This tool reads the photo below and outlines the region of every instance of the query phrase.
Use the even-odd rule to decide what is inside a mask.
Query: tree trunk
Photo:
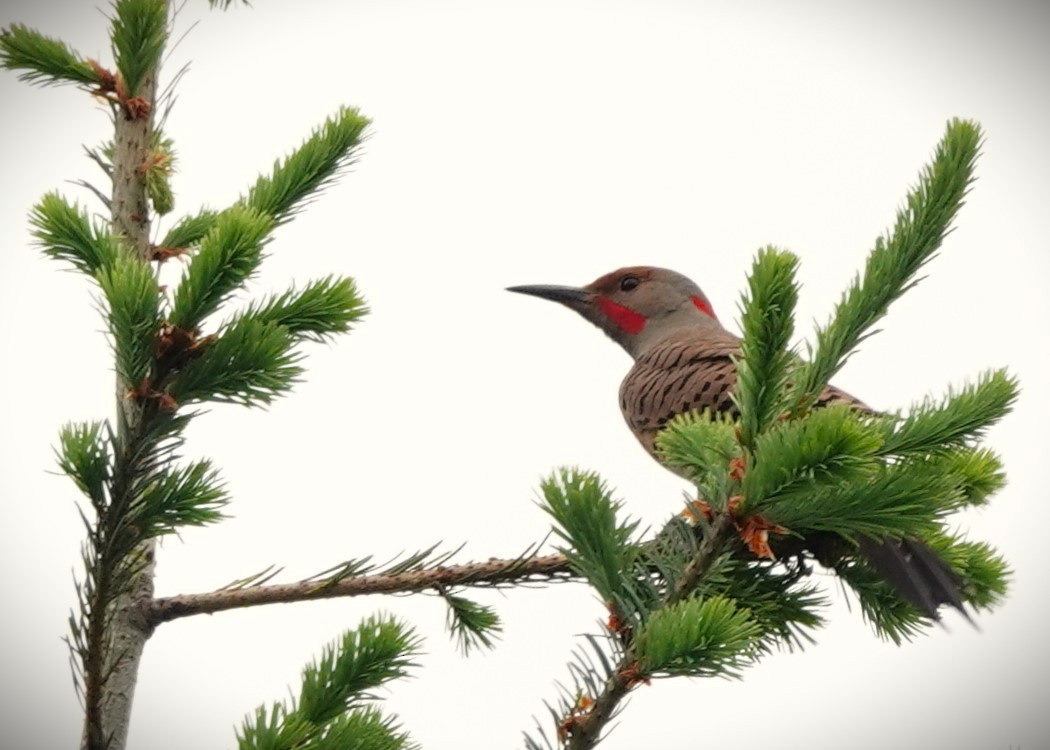
[[[140,558],[141,569],[134,577],[127,591],[120,593],[111,606],[103,647],[103,682],[98,721],[101,738],[86,725],[83,745],[89,750],[125,750],[139,668],[144,647],[152,629],[148,620],[153,594],[156,540],[150,540],[139,547],[135,554]],[[144,166],[150,157],[158,70],[152,70],[134,95],[146,103],[146,111],[139,116],[134,116],[135,108],[119,107],[115,109],[115,124],[111,206],[113,231],[122,235],[144,261],[148,262],[151,251],[149,206]],[[124,382],[118,377],[116,388],[119,446],[124,449],[130,436],[137,433],[143,414],[141,405],[126,395],[136,384]],[[92,612],[93,617],[101,616],[102,612]]]

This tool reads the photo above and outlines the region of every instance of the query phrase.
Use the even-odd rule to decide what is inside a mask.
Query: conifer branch
[[[959,446],[982,437],[985,431],[1009,413],[1018,396],[1019,386],[1016,379],[1001,369],[982,374],[974,384],[968,384],[958,391],[949,388],[947,396],[938,403],[928,399],[912,407],[905,418],[890,423],[881,452],[887,455],[902,455],[927,453],[932,445],[946,448]]]
[[[121,251],[120,243],[104,227],[91,223],[87,214],[77,203],[70,204],[57,193],[52,192],[45,195],[30,213],[30,222],[34,229],[33,235],[41,249],[48,257],[69,263],[76,269],[93,277],[104,268],[113,264]]]
[[[562,554],[532,557],[499,559],[453,565],[441,565],[403,571],[344,575],[331,582],[313,579],[287,584],[272,584],[227,588],[203,594],[188,594],[155,599],[151,605],[148,619],[151,627],[180,618],[263,605],[356,596],[432,591],[440,593],[453,589],[472,587],[487,588],[518,584],[579,580],[571,571],[568,561]]]
[[[240,579],[212,592],[180,595],[154,599],[148,619],[152,627],[177,619],[249,607],[334,598],[433,591],[444,596],[450,591],[465,588],[494,588],[550,582],[578,582],[584,580],[572,567],[564,554],[535,555],[527,553],[515,558],[492,558],[484,561],[447,565],[447,555],[405,568],[402,562],[378,570],[364,560],[351,560],[323,573],[298,582],[283,584],[268,583],[277,572],[270,568],[258,574]],[[757,580],[747,570],[726,565],[723,561],[715,568],[718,580],[712,583],[714,593],[742,589],[745,584],[754,587]],[[757,588],[745,599],[751,609],[793,604],[783,598],[783,587],[775,579],[766,587]],[[773,543],[778,557],[797,554],[796,545],[787,539],[785,544]],[[664,544],[665,540],[658,538],[643,545],[646,549]],[[646,564],[657,570],[657,562],[646,557]],[[696,528],[689,526],[690,537],[698,533]],[[806,607],[815,602],[804,598]],[[818,623],[812,620],[806,626],[813,627]],[[744,552],[743,559],[755,561]]]
[[[177,248],[188,248],[199,244],[203,238],[213,227],[218,217],[218,212],[207,209],[201,209],[197,214],[185,216],[173,225],[168,231],[160,245],[164,247]]]
[[[111,37],[115,59],[129,97],[143,96],[141,90],[147,78],[156,73],[167,39],[167,22],[168,8],[166,0],[115,0]]]
[[[702,674],[717,662],[724,668],[736,663],[740,653],[754,650],[759,631],[756,624],[738,618],[730,628],[734,633],[734,647],[720,641],[718,633],[722,629],[720,605],[710,603],[729,601],[722,598],[687,599],[696,591],[698,582],[709,571],[731,537],[733,526],[728,515],[724,513],[717,516],[706,531],[694,557],[690,560],[677,584],[640,624],[637,638],[629,641],[598,693],[589,697],[586,709],[568,717],[558,725],[567,749],[586,750],[598,744],[607,725],[617,714],[621,702],[636,685],[649,682],[656,672],[677,673],[676,662],[683,659],[682,674]],[[683,616],[678,607],[688,601],[693,603],[685,606],[685,614],[706,618],[692,624],[689,632],[672,625]],[[723,658],[716,656],[722,648],[728,648]],[[690,659],[688,653],[696,649],[695,658]]]
[[[657,676],[740,677],[739,670],[753,663],[760,653],[759,644],[762,635],[761,626],[752,619],[747,609],[739,607],[730,597],[712,597],[683,599],[654,612],[633,643],[639,674]]]
[[[106,301],[108,327],[113,344],[117,372],[126,391],[130,391],[147,377],[154,363],[154,341],[162,323],[159,293],[153,271],[145,262],[122,252],[114,261],[100,270],[97,279]]]
[[[766,430],[786,407],[786,391],[793,355],[788,347],[794,328],[794,311],[798,296],[798,287],[794,278],[798,265],[797,256],[770,246],[759,251],[748,278],[748,291],[741,302],[741,324],[744,335],[737,364],[737,380],[733,396],[740,414],[741,445],[750,451],[757,436]]]
[[[249,209],[270,217],[278,225],[288,221],[312,199],[316,197],[355,161],[357,150],[363,141],[370,121],[353,108],[343,107],[335,115],[330,117],[305,140],[296,151],[282,160],[276,161],[270,175],[260,175],[247,193],[230,209]],[[225,213],[202,209],[197,215],[184,217],[171,228],[161,244],[165,247],[189,247],[201,242]]]
[[[304,668],[301,688],[297,699],[287,703],[275,703],[268,713],[262,706],[244,721],[238,735],[240,750],[292,750],[309,747],[318,749],[357,748],[363,750],[398,750],[410,748],[409,738],[392,719],[383,716],[374,705],[376,699],[373,690],[391,681],[405,676],[410,668],[417,666],[413,660],[419,652],[421,641],[410,628],[392,618],[373,615],[324,649],[320,658]]]
[[[145,174],[147,192],[154,212],[159,216],[163,216],[171,212],[174,207],[174,194],[171,184],[171,177],[175,171],[177,160],[177,155],[174,149],[173,141],[158,130],[154,132],[153,145],[148,160],[142,167]],[[152,259],[157,259],[154,255]]]
[[[817,551],[804,545],[833,538],[846,550],[818,556],[855,589],[865,616],[883,636],[899,642],[932,623],[859,560],[852,542],[889,537],[928,542],[948,563],[973,606],[991,607],[1003,597],[1009,570],[992,548],[947,534],[942,519],[957,508],[981,504],[1005,482],[998,456],[972,443],[1017,400],[1017,382],[999,370],[937,403],[923,402],[904,417],[862,414],[845,409],[810,410],[828,380],[938,249],[969,187],[981,137],[976,124],[954,120],[889,235],[878,239],[863,274],[844,294],[829,324],[818,331],[813,361],[801,365],[789,348],[797,294],[795,256],[769,247],[758,253],[742,305],[743,341],[734,395],[740,422],[707,414],[683,416],[657,438],[661,456],[693,480],[702,498],[690,506],[695,523],[676,518],[650,541],[642,541],[636,521],[618,519],[619,506],[596,476],[568,469],[543,484],[544,502],[565,545],[560,554],[452,565],[432,547],[380,568],[358,558],[296,584],[271,584],[269,569],[211,593],[154,599],[151,540],[185,526],[217,522],[229,497],[209,461],[177,466],[175,452],[191,415],[180,407],[209,400],[263,405],[290,389],[302,373],[297,345],[346,332],[368,311],[352,280],[330,276],[251,304],[205,337],[200,328],[256,273],[271,234],[352,163],[369,122],[354,109],[342,108],[230,208],[187,216],[174,225],[159,248],[149,244],[151,215],[172,211],[172,144],[154,125],[158,68],[167,35],[167,0],[115,0],[111,31],[117,76],[58,41],[16,24],[0,33],[0,64],[34,83],[89,85],[115,105],[115,139],[91,155],[112,180],[112,230],[93,225],[79,206],[48,193],[31,215],[42,251],[93,277],[101,289],[118,374],[116,423],[68,424],[60,433],[59,464],[89,500],[83,580],[76,582],[81,611],[72,617],[69,643],[85,712],[84,748],[124,750],[142,645],[157,625],[179,618],[257,605],[384,593],[434,592],[448,605],[449,628],[463,649],[491,647],[501,628],[497,612],[460,595],[461,589],[586,580],[608,604],[609,619],[603,636],[590,636],[570,669],[575,688],[553,714],[565,747],[593,748],[631,690],[655,677],[732,675],[776,646],[793,646],[820,622],[814,588],[797,585]],[[409,748],[409,736],[376,708],[368,691],[407,674],[420,643],[412,631],[392,618],[372,617],[342,636],[305,669],[299,696],[248,716],[237,736],[241,748]],[[150,264],[197,247],[168,309]]]
[[[802,490],[786,491],[762,506],[764,515],[796,533],[803,534],[810,531],[831,531],[850,538],[863,534],[874,538],[915,536],[922,537],[937,531],[940,517],[957,506],[958,479],[946,465],[939,471],[933,471],[933,465],[921,466],[897,463],[880,466],[867,476],[848,483],[811,484]]]
[[[242,201],[246,205],[272,217],[279,223],[286,222],[311,199],[318,195],[352,164],[369,122],[354,108],[343,107],[318,128],[289,156],[276,162],[270,176],[260,176]]]
[[[96,510],[105,506],[107,482],[111,479],[112,471],[109,448],[104,437],[106,425],[102,422],[97,421],[92,423],[80,424],[68,424],[60,431],[60,446],[56,453],[56,457],[63,472],[73,479],[79,489],[89,498]]]
[[[703,535],[703,540],[692,559],[684,569],[680,578],[665,600],[665,604],[675,604],[684,600],[694,592],[701,577],[709,571],[717,558],[723,551],[725,544],[732,537],[733,525],[727,512],[717,516]]]
[[[169,319],[172,325],[187,331],[198,329],[205,318],[213,313],[252,277],[263,260],[263,249],[274,227],[274,221],[268,214],[241,206],[235,206],[219,215],[187,267],[183,278],[175,292]]]
[[[637,588],[634,573],[641,560],[641,547],[637,538],[638,522],[630,520],[621,521],[617,516],[622,503],[612,499],[604,483],[594,474],[571,469],[563,469],[543,482],[541,488],[544,498],[542,507],[555,521],[554,531],[566,544],[558,549],[568,559],[574,570],[586,579],[604,601],[609,602],[627,617],[647,611],[644,593]]]
[[[746,510],[761,510],[775,497],[790,495],[795,490],[809,492],[827,482],[837,484],[862,478],[870,460],[882,445],[881,437],[874,427],[862,420],[853,409],[845,406],[830,406],[808,413],[804,419],[780,422],[760,435],[756,442],[753,460],[742,480],[741,488]]]
[[[473,649],[493,649],[502,630],[501,620],[497,612],[491,607],[479,604],[465,597],[452,594],[440,586],[438,592],[444,600],[448,608],[446,627],[455,640],[464,656],[469,655]]]
[[[299,363],[303,356],[295,351],[296,340],[285,327],[272,323],[263,323],[248,317],[238,320],[204,348],[199,357],[189,362],[173,379],[168,389],[169,395],[180,405],[207,401],[239,403],[247,406],[271,403],[273,399],[289,391],[298,380],[303,371]]]
[[[555,521],[555,533],[567,543],[561,550],[572,569],[595,589],[610,611],[606,640],[611,654],[607,656],[595,637],[590,641],[601,667],[598,672],[584,651],[579,663],[569,665],[577,690],[564,690],[559,711],[553,709],[559,742],[568,748],[593,748],[631,689],[656,677],[677,674],[707,674],[714,670],[726,671],[755,659],[765,650],[763,625],[729,599],[735,592],[700,587],[734,537],[735,527],[723,497],[715,497],[723,510],[712,512],[712,523],[698,523],[694,528],[674,521],[650,543],[636,540],[637,522],[618,520],[619,505],[596,476],[574,470],[562,470],[543,483],[544,508]],[[676,627],[693,614],[704,618],[687,628]],[[770,630],[774,638],[788,628],[782,622]],[[716,475],[711,466],[702,466],[698,474]],[[723,461],[717,450],[711,453],[713,464]],[[718,425],[715,421],[699,419],[693,424]],[[529,747],[540,747],[538,741],[527,739]],[[716,484],[728,487],[721,479]]]
[[[84,86],[101,85],[100,68],[81,56],[68,45],[61,41],[44,35],[22,24],[16,23],[0,31],[0,67],[20,72],[19,79],[31,83],[46,85],[74,84]]]
[[[730,676],[776,646],[794,646],[807,628],[820,624],[813,588],[794,584],[809,572],[804,561],[812,558],[835,568],[857,593],[863,611],[880,635],[898,641],[933,623],[940,603],[994,602],[1005,588],[1006,566],[988,550],[946,537],[942,519],[962,506],[983,503],[1003,482],[1002,464],[992,452],[974,447],[971,442],[1008,410],[1016,396],[1016,384],[1001,371],[937,404],[921,403],[906,417],[879,415],[847,406],[815,406],[829,379],[892,301],[914,284],[914,275],[938,248],[970,184],[980,136],[975,124],[955,121],[900,215],[893,235],[877,242],[863,278],[847,290],[831,322],[819,332],[812,362],[802,364],[788,347],[793,328],[795,256],[770,248],[759,251],[742,304],[743,339],[733,397],[737,415],[690,414],[677,416],[656,438],[658,455],[694,482],[701,495],[687,508],[696,525],[673,521],[650,544],[636,541],[632,524],[614,520],[620,504],[609,499],[599,479],[566,472],[543,486],[547,510],[555,519],[570,564],[608,604],[607,649],[590,637],[598,662],[584,654],[570,668],[576,691],[563,689],[560,710],[553,710],[559,745],[570,748],[592,748],[632,687],[653,677],[681,674]],[[884,578],[913,563],[941,586],[936,598]],[[748,554],[775,560],[785,551],[780,563],[747,562]],[[543,746],[527,738],[530,749]],[[800,544],[790,553],[792,537]]]
[[[330,276],[311,282],[301,290],[292,289],[284,293],[254,303],[236,319],[252,319],[264,324],[274,324],[284,327],[297,339],[324,342],[332,336],[348,332],[354,324],[369,312],[363,298],[358,291],[352,278]]]
[[[816,343],[810,363],[799,368],[795,376],[793,395],[795,415],[800,413],[811,404],[845,362],[852,351],[870,334],[870,328],[884,316],[890,304],[919,282],[914,277],[936,254],[969,190],[982,139],[981,129],[976,122],[954,119],[949,122],[944,136],[936,148],[933,161],[921,171],[918,183],[909,193],[892,232],[877,239],[874,250],[869,254],[862,277],[858,275],[843,294],[829,323],[816,332]]]
[[[702,413],[690,412],[676,417],[657,435],[656,446],[660,456],[671,466],[679,470],[691,480],[705,498],[729,497],[728,486],[729,478],[727,468],[734,459],[739,459],[744,453],[736,438],[735,421],[728,415],[714,415],[706,408]]]

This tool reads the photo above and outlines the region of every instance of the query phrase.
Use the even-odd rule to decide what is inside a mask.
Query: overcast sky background
[[[342,103],[360,107],[375,123],[356,168],[277,236],[252,292],[258,294],[335,272],[356,277],[374,312],[359,329],[333,346],[310,346],[306,381],[269,411],[216,407],[190,429],[187,456],[211,456],[222,469],[234,499],[226,523],[165,540],[159,556],[158,595],[207,591],[275,563],[294,581],[348,558],[466,542],[461,560],[516,555],[545,534],[549,521],[533,502],[539,478],[561,464],[597,469],[643,522],[656,525],[678,508],[685,484],[646,457],[621,420],[615,394],[630,359],[599,332],[561,307],[504,293],[510,283],[583,283],[624,264],[662,265],[692,276],[735,330],[736,304],[754,251],[772,242],[801,255],[800,336],[828,314],[954,115],[978,119],[988,133],[977,184],[928,279],[902,301],[835,382],[879,408],[898,408],[992,367],[1008,366],[1025,388],[1017,409],[988,439],[1005,460],[1011,484],[988,509],[959,518],[975,537],[995,543],[1017,570],[1009,601],[973,628],[949,614],[946,627],[900,649],[877,640],[829,577],[830,622],[806,652],[770,657],[737,682],[673,680],[638,689],[603,748],[982,748],[1044,748],[1050,736],[1046,593],[1048,334],[1046,211],[1050,201],[1050,150],[1047,146],[1050,12],[1040,3],[830,3],[615,1],[267,2],[221,14],[191,0],[176,21],[176,36],[190,31],[166,61],[165,80],[189,62],[168,127],[180,156],[176,214],[226,206]],[[54,474],[53,446],[61,423],[112,414],[112,364],[87,281],[46,260],[31,244],[25,212],[55,187],[102,210],[72,179],[103,180],[80,150],[108,136],[103,108],[72,88],[40,89],[0,77],[0,321],[0,493],[4,507],[0,533],[0,744],[14,748],[75,747],[81,727],[63,642],[82,536],[73,483]],[[233,728],[247,712],[296,690],[300,667],[341,631],[378,609],[398,613],[426,637],[423,667],[388,691],[388,704],[425,748],[515,748],[554,693],[573,649],[604,613],[590,590],[577,586],[477,594],[504,617],[505,634],[497,650],[463,659],[443,632],[444,608],[434,597],[356,599],[253,609],[163,625],[146,646],[130,739],[133,748],[234,747]],[[21,1],[0,5],[0,25],[23,21],[110,65],[106,18],[92,3]]]

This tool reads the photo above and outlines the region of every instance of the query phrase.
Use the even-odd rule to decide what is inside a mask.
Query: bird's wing
[[[621,385],[620,404],[623,415],[632,431],[648,451],[652,452],[656,433],[678,414],[708,408],[715,412],[731,412],[736,409],[730,397],[736,378],[735,366],[731,357],[739,352],[739,339],[726,331],[704,331],[699,333],[685,332],[664,339],[638,358]]]
[[[730,396],[736,381],[736,368],[731,358],[739,354],[740,339],[725,330],[684,330],[664,339],[638,358],[621,385],[620,406],[627,423],[645,447],[652,452],[654,435],[677,414],[709,408],[713,412],[735,414],[736,408]],[[862,401],[833,386],[827,386],[815,401],[817,406],[844,404],[860,410],[871,411]]]

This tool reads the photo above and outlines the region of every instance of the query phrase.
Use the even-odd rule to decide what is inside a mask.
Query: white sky
[[[988,509],[959,519],[975,536],[998,545],[1017,570],[1010,600],[974,630],[949,615],[948,627],[901,649],[877,641],[830,578],[831,621],[807,652],[768,658],[738,682],[673,680],[637,690],[605,747],[1031,749],[1047,742],[1046,541],[1047,300],[1046,207],[1050,202],[1050,150],[1046,145],[1049,15],[1035,3],[736,3],[651,1],[265,2],[223,14],[192,0],[178,21],[179,32],[201,19],[166,63],[168,76],[192,60],[168,128],[181,156],[177,213],[226,205],[342,103],[359,106],[376,124],[356,169],[277,236],[254,293],[336,272],[355,276],[374,310],[363,326],[331,347],[311,347],[307,382],[268,411],[216,407],[190,429],[187,455],[215,458],[234,496],[230,521],[165,541],[159,557],[158,594],[206,591],[274,563],[293,581],[350,557],[467,542],[461,559],[516,555],[546,533],[547,518],[534,504],[537,480],[559,464],[597,469],[646,523],[658,523],[677,508],[684,484],[647,458],[620,420],[615,391],[630,362],[622,351],[565,309],[503,292],[510,283],[583,283],[626,263],[680,269],[703,286],[723,319],[732,319],[750,258],[766,242],[790,248],[802,257],[800,320],[824,319],[954,115],[977,118],[988,132],[977,185],[928,280],[893,309],[882,334],[867,343],[836,382],[877,407],[896,408],[994,366],[1009,366],[1025,387],[1016,412],[989,436],[1006,461],[1011,484]],[[72,482],[54,475],[52,447],[62,422],[108,416],[112,409],[111,362],[87,281],[46,260],[30,244],[25,212],[48,189],[92,201],[66,179],[102,179],[80,151],[104,138],[109,123],[98,105],[72,88],[36,90],[0,74],[0,265],[1,528],[0,743],[19,748],[74,747],[81,729],[63,642],[82,536]],[[197,617],[162,626],[146,646],[130,742],[136,748],[230,747],[243,714],[289,693],[303,664],[337,634],[377,608],[396,612],[427,638],[422,670],[390,689],[388,705],[426,748],[514,748],[554,694],[579,633],[593,630],[603,610],[587,588],[479,593],[500,610],[506,633],[497,651],[463,659],[443,633],[444,607],[431,597],[340,600]],[[92,3],[20,2],[0,7],[0,24],[23,21],[109,64],[106,21]]]

